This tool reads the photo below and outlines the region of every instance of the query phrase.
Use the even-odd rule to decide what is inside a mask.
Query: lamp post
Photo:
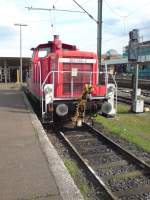
[[[101,47],[102,49],[102,14],[103,4],[103,0],[98,0],[98,16],[97,31],[97,48],[98,62],[98,66],[99,72],[102,71],[101,61],[102,57],[101,52],[102,52]],[[101,77],[103,75],[99,74],[99,84],[103,83],[100,81],[102,80]]]
[[[27,26],[27,24],[14,24],[15,26],[19,26],[20,28],[20,71],[19,69],[20,73],[19,72],[20,75],[20,82],[22,85],[22,26]]]

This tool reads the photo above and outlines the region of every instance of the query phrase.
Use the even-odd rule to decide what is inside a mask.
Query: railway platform
[[[83,200],[83,198],[66,169],[62,161],[58,155],[55,149],[50,142],[47,137],[41,125],[36,116],[33,112],[31,107],[24,94],[20,89],[12,88],[0,89],[0,199],[3,200],[73,200]]]

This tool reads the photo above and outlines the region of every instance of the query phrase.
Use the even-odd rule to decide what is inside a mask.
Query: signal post
[[[128,56],[128,60],[130,64],[134,66],[134,70],[132,78],[132,89],[133,87],[132,94],[132,103],[131,108],[132,112],[137,113],[142,113],[144,109],[144,104],[143,97],[141,95],[141,90],[142,89],[138,88],[138,78],[139,64],[138,60],[139,52],[139,33],[138,29],[133,29],[133,30],[129,32],[129,39]]]

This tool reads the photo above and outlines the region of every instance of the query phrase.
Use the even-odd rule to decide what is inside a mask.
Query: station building
[[[19,72],[20,66],[20,57],[0,57],[0,82],[2,83],[17,82],[17,69]],[[31,65],[31,58],[29,57],[23,57],[22,60],[22,78],[24,82],[26,80],[26,76],[29,70],[29,66]]]
[[[109,72],[110,71],[113,71],[113,73],[128,75],[133,73],[134,68],[132,64],[128,62],[128,46],[126,46],[123,51],[123,52],[122,56],[119,55],[114,57],[110,56],[111,57],[106,57],[102,62],[103,66],[106,62],[107,63]],[[150,41],[146,41],[141,43],[140,44],[139,52],[138,61],[140,65],[139,70],[139,78],[144,79],[150,79]]]
[[[139,78],[146,79],[150,79],[150,41],[144,41],[146,42],[142,42],[138,45],[140,45],[139,50],[139,59],[138,59],[141,64],[139,70]],[[124,57],[128,57],[128,47],[127,45],[124,49],[123,55]]]

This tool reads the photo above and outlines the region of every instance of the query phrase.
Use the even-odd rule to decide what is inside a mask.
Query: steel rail
[[[149,174],[150,172],[150,165],[149,165],[141,159],[138,158],[133,154],[127,150],[120,146],[120,145],[113,141],[109,138],[106,136],[101,132],[96,129],[88,124],[84,123],[84,126],[91,130],[91,132],[96,133],[98,137],[101,137],[106,143],[107,141],[107,144],[111,145],[111,147],[117,150],[119,150],[120,154],[121,154],[125,155],[133,164],[133,162],[141,168],[142,168],[148,172]]]
[[[118,98],[118,102],[122,102],[130,105],[132,103],[132,99],[130,97],[120,96],[119,94]],[[144,105],[150,105],[150,101],[144,101]]]
[[[131,98],[127,97],[124,97],[119,95],[118,98],[118,102],[121,102],[126,104],[131,105],[132,101],[131,102]]]
[[[96,184],[96,188],[98,185],[99,187],[101,186],[105,192],[104,192],[110,200],[117,200],[121,197],[120,196],[126,195],[124,196],[129,196],[133,194],[134,193],[128,190],[129,191],[129,195],[127,192],[127,194],[120,190],[119,192],[112,192],[113,190],[107,186],[107,179],[110,179],[110,176],[104,177],[104,180],[103,177],[99,176],[93,168],[93,167],[89,165],[89,159],[87,162],[87,157],[85,160],[84,155],[80,154],[80,150],[74,146],[74,142],[73,144],[68,137],[72,131],[75,129],[71,129],[69,135],[68,134],[66,135],[61,131],[56,131],[60,134],[59,135],[66,145],[68,149],[70,149],[73,154],[79,162],[80,165],[85,169],[85,173],[89,175],[92,179],[92,182]],[[140,174],[143,176],[148,175],[149,177],[150,171],[150,165],[144,162],[144,160],[138,158],[127,150],[123,148],[118,144],[112,140],[108,137],[104,135],[104,134],[88,124],[84,123],[83,124],[83,128],[88,132],[92,134],[97,137],[98,141],[100,138],[100,141],[105,143],[106,145],[110,146],[110,148],[116,152],[119,152],[120,156],[123,156],[126,161],[130,163],[131,163],[139,168],[140,169],[136,171],[135,169],[134,173],[137,175]],[[149,190],[145,184],[144,188],[142,185],[142,188],[146,191],[144,192],[149,192]],[[139,194],[140,192],[135,191],[135,193]],[[114,177],[117,177],[115,174]],[[120,176],[119,174],[118,178]]]
[[[80,154],[76,149],[67,138],[62,131],[60,131],[58,132],[61,137],[67,145],[73,152],[81,162],[83,167],[86,168],[92,177],[94,181],[104,189],[108,196],[110,200],[117,200],[119,199],[115,196],[114,195],[109,189],[104,182],[94,171],[88,164],[86,161]]]

